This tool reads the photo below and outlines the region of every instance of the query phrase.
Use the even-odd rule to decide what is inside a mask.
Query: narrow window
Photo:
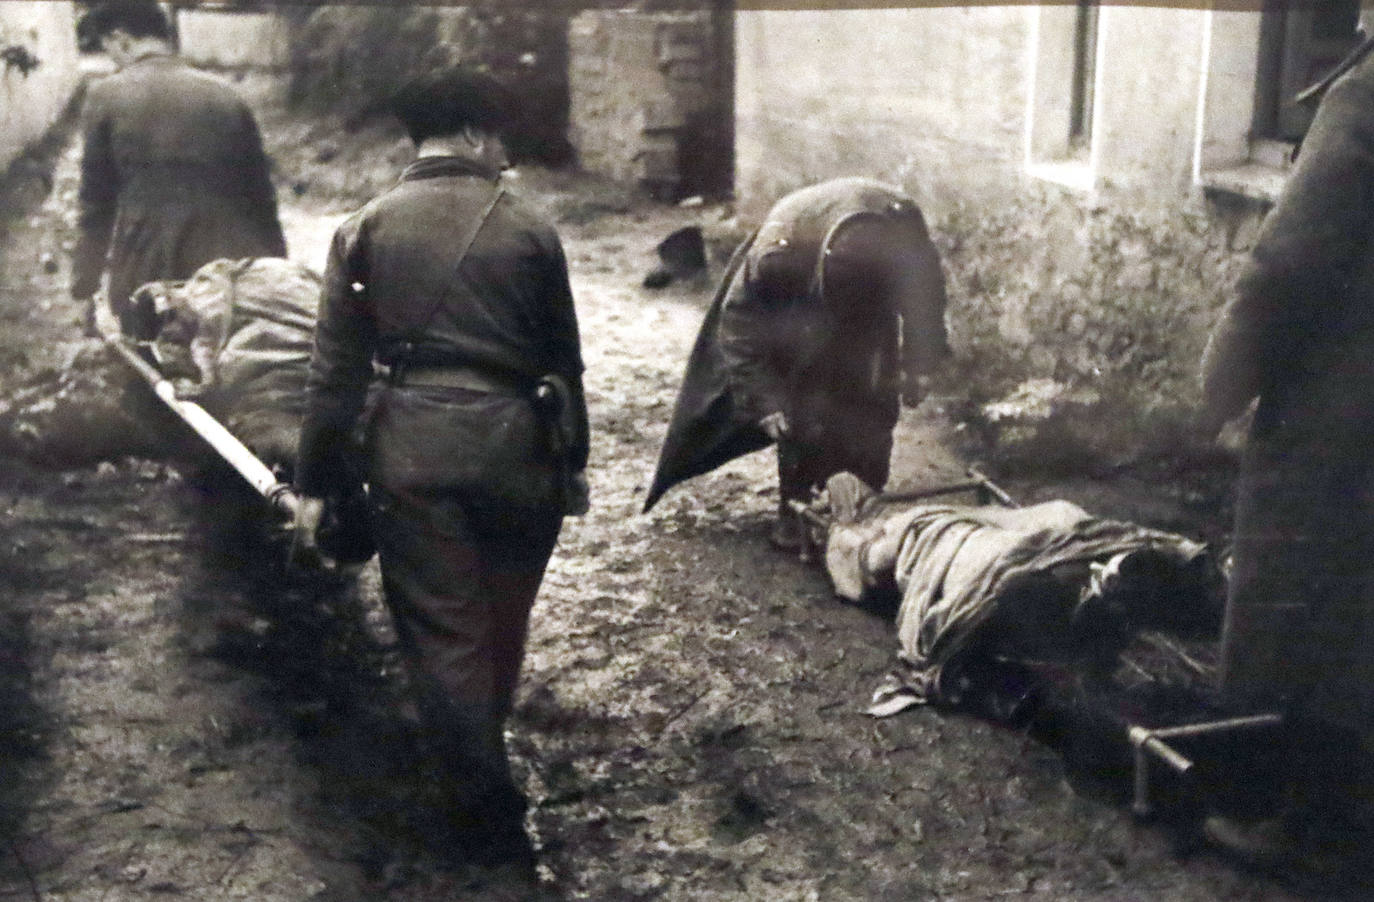
[[[1073,62],[1068,143],[1071,156],[1086,154],[1091,142],[1092,132],[1092,114],[1096,68],[1096,51],[1099,5],[1097,0],[1077,0],[1073,50]]]

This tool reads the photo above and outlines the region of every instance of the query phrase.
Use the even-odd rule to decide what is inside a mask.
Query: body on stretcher
[[[876,493],[850,474],[837,474],[812,504],[794,503],[838,596],[857,603],[884,593],[897,595],[898,663],[875,694],[870,714],[883,717],[922,703],[980,708],[971,697],[1016,686],[1015,705],[981,705],[982,712],[1007,719],[1030,696],[1070,695],[1095,707],[1093,723],[1109,726],[1115,742],[1128,747],[1133,773],[1133,811],[1141,817],[1152,812],[1151,777],[1159,765],[1187,783],[1196,773],[1193,746],[1227,737],[1241,739],[1282,724],[1278,712],[1229,712],[1215,695],[1215,672],[1206,660],[1215,649],[1215,633],[1196,638],[1209,609],[1219,610],[1224,580],[1205,546],[1174,534],[1094,517],[1063,500],[1023,508],[982,473],[971,467],[967,481],[904,493]],[[978,497],[974,505],[947,504],[942,498],[971,491]],[[1165,709],[1142,701],[1156,688],[1171,701]],[[1204,653],[1190,656],[1183,633]]]
[[[307,267],[279,257],[208,262],[188,280],[150,283],[137,289],[132,302],[149,328],[138,342],[116,333],[107,305],[95,317],[102,338],[142,379],[162,402],[276,510],[294,519],[300,503],[289,482],[296,455],[320,285],[320,277]],[[329,500],[319,538],[324,559],[308,561],[311,566],[329,569],[364,562],[373,551],[364,495]]]

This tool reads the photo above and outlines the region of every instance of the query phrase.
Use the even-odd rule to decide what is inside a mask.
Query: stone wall
[[[68,107],[80,79],[77,50],[75,44],[75,9],[73,3],[54,0],[9,0],[0,4],[0,174],[26,149],[42,137]]]
[[[713,138],[726,130],[726,111],[716,50],[717,35],[709,12],[651,13],[623,10],[585,12],[573,18],[569,27],[569,136],[583,169],[643,187],[664,200],[710,190],[713,177],[729,165],[725,159],[711,159]]]

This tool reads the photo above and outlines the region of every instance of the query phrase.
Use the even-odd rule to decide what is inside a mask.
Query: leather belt
[[[481,392],[517,395],[528,394],[531,382],[518,376],[495,373],[468,367],[421,367],[404,367],[398,378],[388,378],[389,384],[399,387],[424,387],[455,388]]]

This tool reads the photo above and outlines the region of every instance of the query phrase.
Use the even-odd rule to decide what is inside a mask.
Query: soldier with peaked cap
[[[1251,860],[1273,861],[1299,853],[1305,841],[1319,839],[1321,823],[1350,838],[1353,816],[1373,814],[1371,773],[1362,772],[1360,748],[1374,729],[1374,60],[1367,41],[1341,66],[1342,75],[1329,83],[1280,198],[1266,218],[1247,265],[1211,336],[1203,361],[1203,423],[1214,431],[1259,399],[1240,464],[1232,568],[1222,638],[1222,691],[1239,706],[1281,710],[1289,720],[1284,761],[1290,768],[1286,806],[1278,817],[1248,824],[1217,816],[1207,820],[1207,833],[1218,845]]]
[[[84,136],[79,193],[79,241],[74,255],[72,296],[81,300],[95,295],[108,259],[110,304],[126,332],[140,331],[129,297],[146,281],[187,279],[203,264],[218,258],[284,257],[286,250],[268,161],[254,117],[244,101],[221,79],[193,68],[170,51],[168,21],[155,0],[108,0],[95,6],[78,24],[78,39],[84,49],[101,49],[111,57],[119,70],[91,86],[81,115]]]
[[[949,356],[944,319],[946,296],[940,261],[918,206],[903,192],[870,179],[842,178],[807,187],[785,196],[772,207],[760,228],[737,249],[694,346],[645,508],[651,507],[670,486],[776,441],[780,488],[779,521],[772,540],[781,547],[797,547],[802,534],[788,501],[804,500],[832,474],[848,470],[879,489],[886,483],[900,398],[912,406],[919,400],[922,380]]]
[[[586,466],[588,443],[578,326],[562,247],[556,231],[501,185],[510,104],[504,86],[483,74],[453,69],[418,78],[399,92],[393,109],[417,147],[417,157],[392,189],[372,200],[338,229],[330,248],[318,320],[295,481],[305,499],[297,522],[298,540],[308,545],[319,523],[324,497],[348,494],[362,480],[368,487],[386,600],[423,689],[422,712],[455,780],[454,820],[467,854],[481,862],[533,863],[523,826],[525,800],[512,781],[502,735],[517,684],[531,608],[566,512],[581,512],[565,491]],[[360,460],[352,444],[368,394],[374,395],[365,419]]]

